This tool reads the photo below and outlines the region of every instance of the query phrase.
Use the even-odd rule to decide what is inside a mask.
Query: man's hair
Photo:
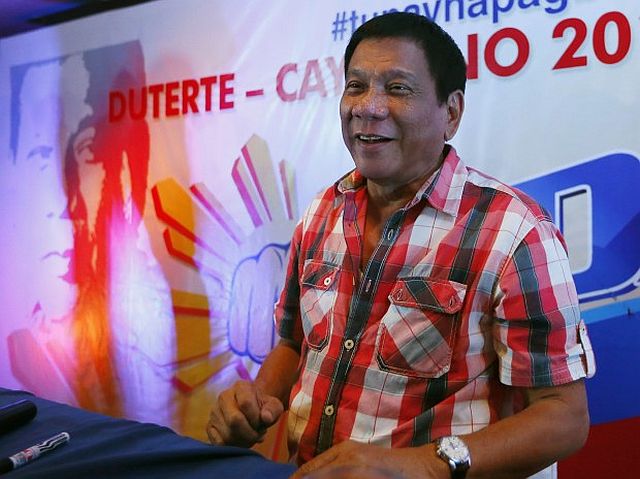
[[[435,81],[437,97],[440,103],[446,102],[449,94],[458,89],[464,92],[466,81],[466,63],[461,51],[451,36],[435,23],[427,18],[416,14],[403,12],[394,12],[374,17],[359,27],[353,34],[345,50],[344,65],[346,75],[352,57],[359,43],[364,40],[369,39],[400,38],[411,40],[422,48],[429,70]]]

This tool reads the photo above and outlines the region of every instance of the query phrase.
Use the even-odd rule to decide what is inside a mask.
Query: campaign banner
[[[566,239],[583,313],[591,334],[599,373],[587,382],[592,422],[597,425],[639,417],[640,375],[623,367],[638,362],[640,286],[640,206],[635,190],[640,186],[639,2],[632,0],[427,0],[271,1],[165,0],[114,11],[0,40],[0,142],[1,280],[0,293],[4,315],[0,325],[0,384],[108,414],[159,423],[202,440],[209,408],[219,392],[240,379],[251,379],[277,340],[273,324],[273,305],[282,286],[291,233],[302,212],[316,194],[354,167],[343,143],[338,108],[344,84],[344,50],[352,32],[369,18],[391,11],[405,11],[429,17],[440,24],[458,43],[468,63],[466,106],[460,130],[451,142],[466,163],[529,193],[550,212]]]

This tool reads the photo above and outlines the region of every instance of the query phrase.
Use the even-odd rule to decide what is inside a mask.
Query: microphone
[[[29,400],[19,400],[19,401],[0,407],[0,434],[8,432],[30,421],[36,416],[37,408],[33,402]]]

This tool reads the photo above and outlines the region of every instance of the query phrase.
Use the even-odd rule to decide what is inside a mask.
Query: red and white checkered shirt
[[[580,321],[577,296],[561,236],[545,211],[526,195],[464,165],[451,147],[443,163],[409,203],[389,217],[380,241],[362,273],[359,268],[367,203],[366,180],[355,170],[313,201],[294,233],[285,287],[276,307],[276,322],[280,336],[302,345],[301,373],[292,391],[289,408],[289,441],[301,464],[344,439],[393,447],[422,445],[444,435],[472,433],[519,409],[512,386],[528,388],[563,384],[586,376],[592,367],[592,355],[584,325]]]

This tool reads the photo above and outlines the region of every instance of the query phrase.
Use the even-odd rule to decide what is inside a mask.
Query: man
[[[312,203],[293,235],[287,281],[275,313],[281,341],[265,361],[254,383],[240,382],[221,394],[207,427],[212,443],[251,446],[289,406],[289,439],[302,466],[296,476],[349,464],[380,467],[414,478],[527,477],[578,449],[586,439],[589,421],[583,380],[593,367],[588,338],[579,317],[577,297],[561,236],[546,213],[526,195],[465,166],[447,141],[455,135],[464,110],[465,61],[452,39],[435,24],[417,15],[396,13],[373,18],[355,32],[345,52],[346,83],[340,109],[344,139],[357,167]]]
[[[59,138],[64,138],[77,117],[84,114],[82,98],[75,97],[77,108],[63,108],[60,102],[60,79],[74,78],[80,88],[87,80],[81,75],[70,76],[70,70],[77,71],[78,58],[73,57],[60,61],[52,61],[13,67],[11,71],[13,84],[20,87],[12,90],[12,148],[15,168],[9,172],[14,175],[12,183],[17,185],[13,199],[17,205],[29,205],[11,223],[11,234],[15,239],[14,254],[18,261],[11,275],[25,312],[15,318],[23,327],[11,331],[6,338],[12,375],[26,388],[37,395],[45,395],[54,400],[75,403],[73,391],[63,375],[52,363],[52,345],[71,345],[64,324],[77,299],[77,287],[74,281],[71,259],[74,245],[72,224],[68,212]],[[20,283],[29,286],[20,288]]]
[[[32,392],[100,412],[170,425],[172,416],[171,403],[174,390],[170,381],[175,348],[174,317],[162,311],[170,311],[168,287],[148,244],[147,234],[142,220],[146,202],[149,161],[149,130],[146,120],[125,118],[118,122],[108,122],[108,91],[120,88],[125,91],[145,84],[144,58],[140,42],[127,42],[11,68],[12,87],[11,138],[19,181],[26,182],[24,204],[31,206],[15,232],[24,248],[22,257],[35,260],[32,267],[25,261],[25,269],[29,274],[29,286],[31,323],[10,333],[7,340],[12,370],[16,379]],[[148,334],[149,318],[153,318],[154,335]]]

